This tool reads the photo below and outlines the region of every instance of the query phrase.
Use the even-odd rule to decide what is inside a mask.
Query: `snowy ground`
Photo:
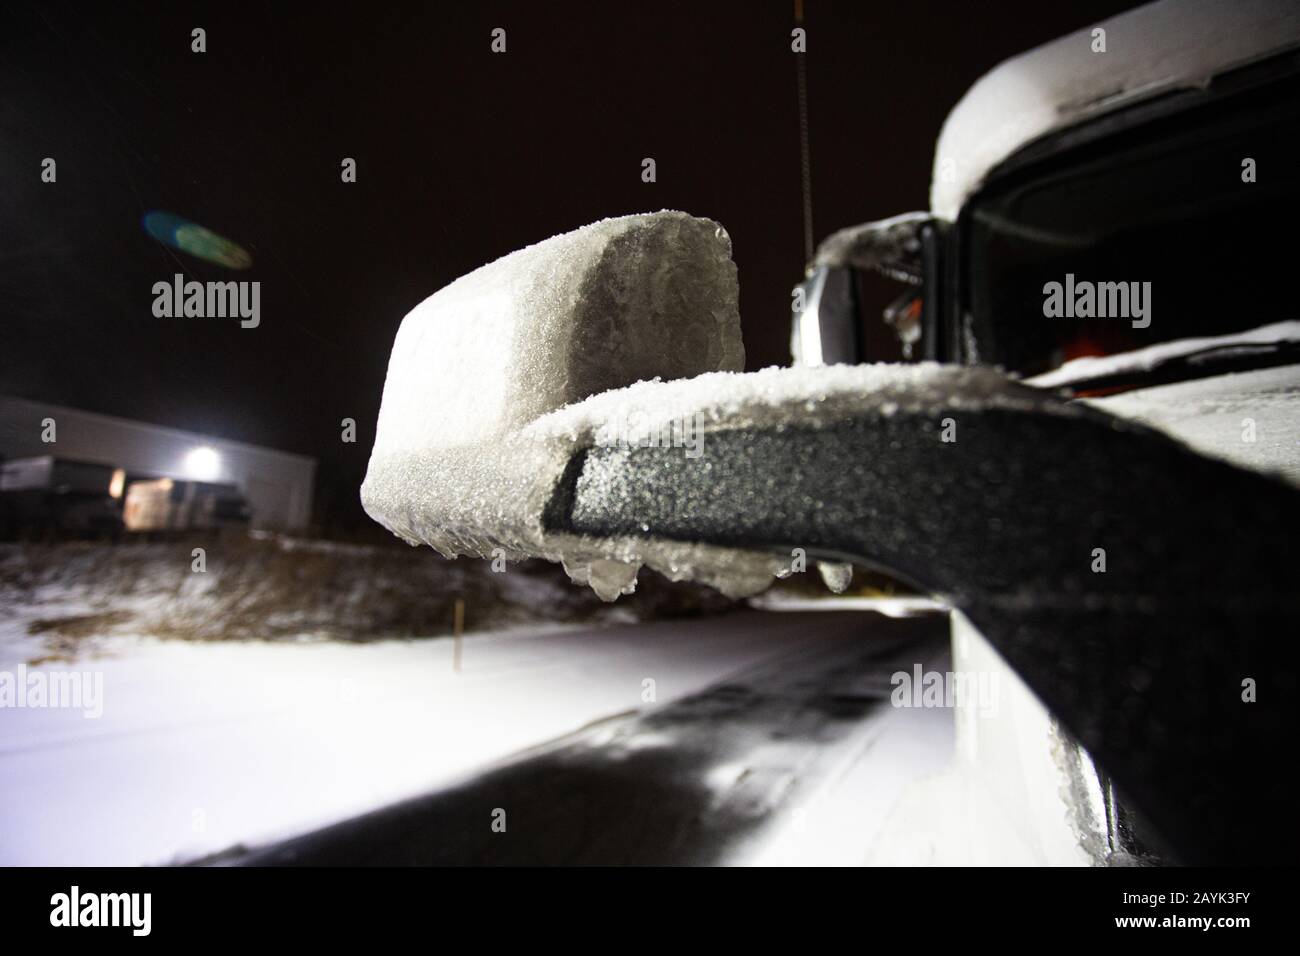
[[[869,861],[887,820],[910,783],[943,767],[952,749],[952,715],[940,709],[904,709],[889,706],[890,675],[917,662],[939,663],[948,653],[948,621],[938,614],[895,620],[865,614],[813,613],[798,618],[765,615],[745,621],[756,646],[796,625],[804,636],[778,653],[744,667],[694,693],[603,721],[524,753],[452,786],[309,835],[261,850],[238,861],[257,865],[598,864],[859,864]]]
[[[746,612],[722,618],[521,634],[481,634],[464,639],[462,671],[454,672],[451,640],[371,643],[196,643],[125,636],[100,641],[92,658],[41,663],[30,670],[92,671],[103,675],[103,716],[90,719],[74,708],[0,708],[0,864],[88,865],[165,863],[280,839],[468,778],[509,756],[613,716],[662,708],[741,671],[783,659],[785,670],[825,636],[844,641],[844,621],[827,631],[811,622],[849,616]],[[0,626],[0,671],[13,671],[42,655],[43,645],[12,621]],[[655,702],[643,701],[647,679],[654,680]]]

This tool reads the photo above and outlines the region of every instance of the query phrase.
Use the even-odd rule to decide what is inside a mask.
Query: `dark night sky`
[[[513,249],[607,216],[671,207],[718,219],[731,233],[740,274],[742,318],[750,368],[787,362],[789,292],[803,265],[796,86],[791,2],[428,4],[87,4],[85,8],[36,0],[0,13],[0,391],[292,450],[321,458],[318,510],[332,524],[359,520],[356,490],[365,471],[392,336],[406,311],[450,280]],[[934,140],[946,113],[976,78],[1007,56],[1132,6],[1130,2],[855,3],[806,0],[814,226],[818,239],[843,226],[926,206]],[[262,327],[243,331],[234,320],[154,318],[152,284],[181,270],[196,280],[253,279],[262,281]],[[255,266],[239,274],[163,247],[143,233],[140,217],[152,208],[173,211],[249,248]],[[657,161],[658,183],[642,183],[639,162],[648,155]],[[207,29],[208,53],[190,53],[190,29]],[[345,415],[360,424],[356,445],[338,440]],[[490,30],[508,30],[508,53],[490,53]],[[358,160],[358,183],[339,181],[344,156]],[[58,183],[39,182],[45,156],[57,158]]]

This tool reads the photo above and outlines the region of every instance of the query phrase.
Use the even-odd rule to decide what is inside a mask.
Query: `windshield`
[[[962,215],[968,253],[962,279],[965,290],[958,345],[966,360],[995,364],[1024,375],[1041,374],[1078,358],[1124,353],[1175,340],[1232,334],[1297,317],[1293,246],[1278,241],[1279,225],[1290,226],[1300,214],[1300,84],[1294,76],[1135,125],[1059,153],[995,180]]]

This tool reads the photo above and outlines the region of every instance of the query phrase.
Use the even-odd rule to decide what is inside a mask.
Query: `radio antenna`
[[[812,213],[810,151],[807,95],[806,38],[805,34],[805,50],[796,54],[801,167],[802,206],[805,255],[805,263],[811,263],[814,253],[814,237]],[[794,0],[794,13],[796,26],[802,28],[804,23],[804,0]]]

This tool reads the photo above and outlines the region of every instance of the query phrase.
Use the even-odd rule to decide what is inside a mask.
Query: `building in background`
[[[123,470],[127,481],[166,478],[175,480],[233,484],[239,488],[251,507],[253,527],[301,529],[310,522],[316,459],[255,445],[203,436],[197,433],[18,398],[0,396],[0,460],[53,455],[63,459],[98,463]],[[55,422],[54,442],[43,441],[46,418]]]

